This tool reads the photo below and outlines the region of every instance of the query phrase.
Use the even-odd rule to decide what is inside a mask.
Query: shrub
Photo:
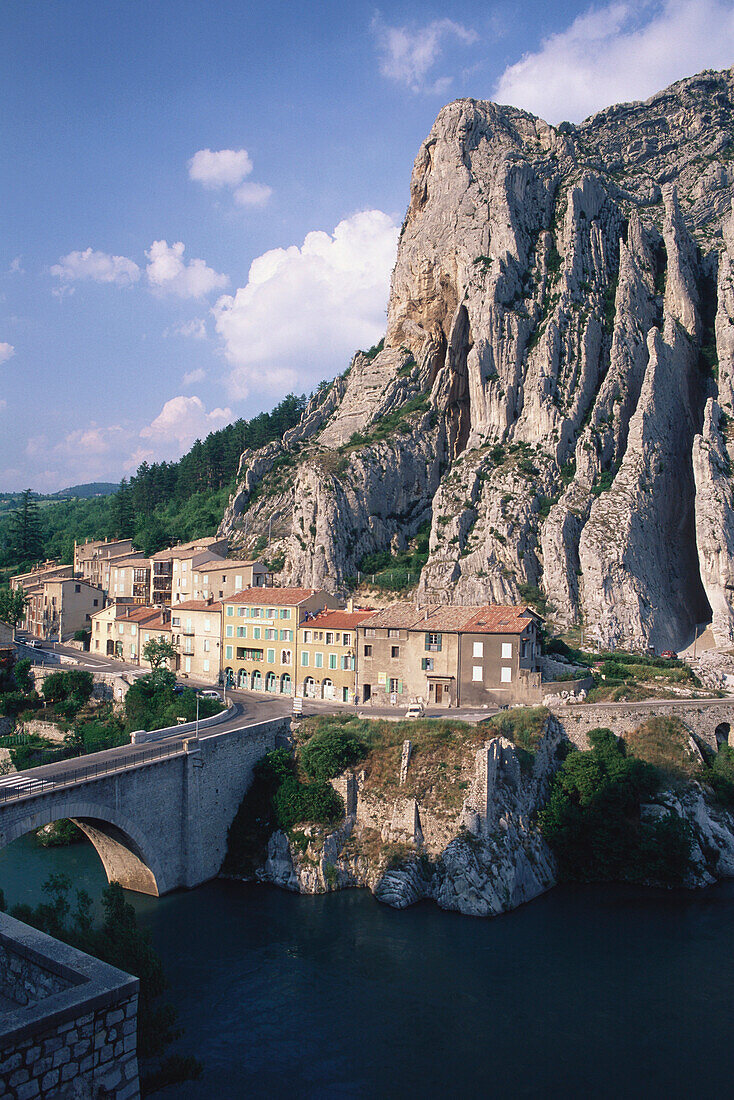
[[[285,830],[301,822],[331,823],[336,821],[343,815],[343,804],[341,799],[327,781],[318,781],[307,784],[301,784],[295,775],[290,775],[281,782],[273,797],[273,806],[275,821],[278,827]]]
[[[659,775],[652,765],[626,755],[625,746],[606,728],[589,732],[590,751],[571,751],[554,778],[548,803],[539,816],[542,833],[557,855],[561,879],[583,881],[625,881],[675,885],[683,881],[689,869],[691,840],[688,825],[671,812],[653,822],[642,821],[640,811],[641,803],[652,796],[659,787]]]
[[[328,780],[342,773],[345,769],[363,759],[367,751],[366,745],[356,737],[337,728],[331,727],[317,733],[300,749],[300,757],[304,770],[309,777],[318,780]]]
[[[734,748],[725,744],[720,746],[717,754],[713,761],[711,769],[705,776],[706,780],[713,789],[720,802],[729,807],[734,807]]]

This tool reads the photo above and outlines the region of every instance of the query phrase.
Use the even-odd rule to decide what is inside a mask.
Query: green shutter
[[[402,680],[398,680],[398,693],[401,694],[403,693],[403,684]]]
[[[385,685],[385,692],[386,694],[390,694],[390,680],[387,676],[386,678]]]

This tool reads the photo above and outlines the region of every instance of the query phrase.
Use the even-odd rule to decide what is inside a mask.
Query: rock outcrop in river
[[[220,529],[245,551],[271,526],[271,556],[282,558],[285,582],[343,589],[367,553],[400,548],[430,519],[430,553],[420,579],[419,596],[433,602],[511,601],[538,588],[561,627],[583,621],[604,645],[679,647],[689,642],[696,623],[710,621],[718,644],[734,643],[734,505],[730,472],[734,337],[734,174],[734,69],[680,81],[646,102],[614,106],[577,125],[552,126],[518,109],[464,98],[443,108],[416,159],[391,289],[384,345],[355,357],[349,369],[313,399],[300,424],[279,443],[242,456],[239,483]]]

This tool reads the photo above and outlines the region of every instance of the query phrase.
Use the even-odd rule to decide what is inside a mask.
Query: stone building
[[[68,577],[46,580],[41,584],[26,590],[27,600],[24,628],[39,638],[49,639],[70,638],[77,630],[90,630],[92,617],[106,603],[103,589],[80,578]]]
[[[118,562],[127,557],[136,555],[131,539],[108,540],[89,540],[84,543],[75,543],[73,566],[74,575],[102,588],[108,593],[110,587],[110,569],[114,562]]]
[[[271,693],[292,694],[297,672],[297,651],[299,627],[306,621],[326,609],[340,607],[337,598],[321,589],[273,588],[250,588],[223,601],[223,669],[226,682],[241,688]]]
[[[143,628],[158,620],[161,615],[161,609],[118,603],[109,606],[93,616],[90,652],[99,655],[119,659],[129,663],[140,663],[143,643]]]
[[[186,601],[175,605],[171,612],[171,639],[179,646],[179,669],[183,675],[214,682],[218,680],[221,662],[222,604],[209,599],[202,601]]]
[[[209,562],[193,573],[193,600],[206,600],[210,598],[221,600],[234,595],[238,592],[253,587],[264,587],[272,585],[273,575],[262,562],[255,560],[222,559]]]
[[[357,625],[366,620],[367,611],[363,609],[358,611],[338,610],[327,610],[308,620],[298,629],[298,653],[297,692],[308,698],[319,698],[352,704],[356,698]]]
[[[109,572],[108,599],[115,601],[122,601],[127,600],[139,605],[145,605],[148,601],[150,589],[151,562],[141,554],[115,560],[111,563]]]
[[[195,598],[194,574],[199,572],[202,567],[214,562],[221,563],[228,547],[228,540],[207,537],[160,551],[151,557],[151,584],[149,598],[151,604],[167,606]]]
[[[540,701],[539,634],[540,617],[527,606],[448,606],[419,608],[403,601],[365,619],[358,627],[357,696],[361,702],[373,701],[375,705],[404,705],[418,700],[430,706],[478,706]]]

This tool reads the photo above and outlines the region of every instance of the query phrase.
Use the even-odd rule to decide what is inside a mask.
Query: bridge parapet
[[[715,752],[721,743],[734,744],[734,698],[709,700],[652,700],[642,703],[595,705],[551,706],[552,712],[564,728],[569,739],[581,748],[588,748],[588,731],[600,727],[610,728],[616,735],[621,735],[638,727],[653,716],[678,717],[699,742]]]

